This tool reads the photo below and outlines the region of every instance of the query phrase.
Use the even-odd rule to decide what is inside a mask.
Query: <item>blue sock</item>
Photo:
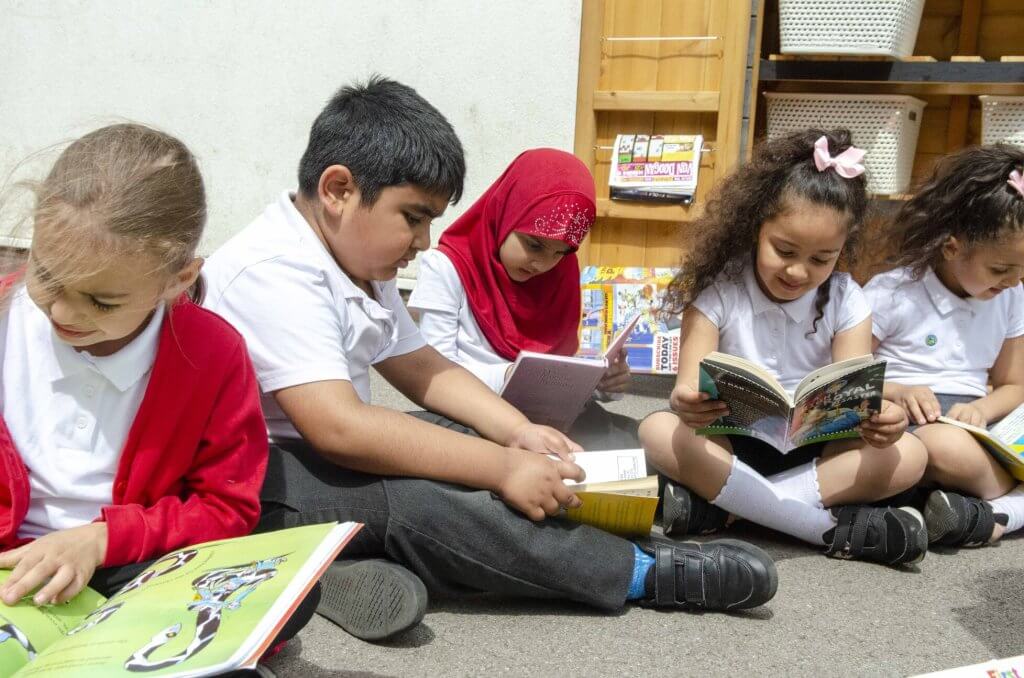
[[[632,577],[627,595],[627,600],[636,600],[642,598],[646,592],[645,580],[648,572],[655,562],[654,558],[643,551],[634,543],[634,553],[635,559]]]

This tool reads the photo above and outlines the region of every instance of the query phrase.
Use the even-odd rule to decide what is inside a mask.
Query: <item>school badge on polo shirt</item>
[[[937,344],[937,336],[934,334],[930,334],[926,336],[925,342],[927,346],[932,347]]]

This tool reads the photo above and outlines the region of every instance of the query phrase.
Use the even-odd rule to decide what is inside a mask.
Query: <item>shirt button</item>
[[[76,425],[78,429],[85,429],[87,426],[87,422],[85,418],[79,418],[77,421]]]
[[[92,397],[95,393],[95,389],[96,388],[91,385],[87,385],[84,390],[86,396],[88,397]]]

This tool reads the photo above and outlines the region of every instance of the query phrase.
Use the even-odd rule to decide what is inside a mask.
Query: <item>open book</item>
[[[859,436],[858,425],[880,411],[886,362],[863,356],[828,365],[810,373],[798,384],[792,397],[767,370],[751,362],[735,356],[714,352],[705,357],[700,364],[700,391],[710,394],[713,399],[722,400],[729,406],[730,414],[699,430],[702,435],[743,435],[760,439],[784,453],[801,446],[818,442]]]
[[[499,395],[518,409],[533,423],[548,425],[566,432],[582,411],[607,370],[611,359],[621,351],[639,319],[638,314],[623,328],[600,357],[572,357],[523,351],[517,357]]]
[[[938,421],[962,428],[974,435],[991,454],[1004,465],[1009,473],[1018,480],[1024,481],[1024,405],[1021,405],[988,430],[942,416],[938,418]]]
[[[11,607],[0,605],[0,676],[74,676],[80,678],[142,675],[157,672],[159,676],[206,676],[241,668],[252,668],[301,601],[361,525],[355,523],[329,524],[302,527],[198,545],[176,551],[158,560],[108,600],[88,587],[65,605],[35,607],[28,598]],[[0,570],[0,582],[11,574]]]
[[[594,526],[622,536],[647,536],[651,531],[658,502],[658,476],[648,476],[644,451],[638,448],[618,450],[581,452],[576,454],[576,463],[587,473],[584,483],[566,482],[583,502],[581,507],[574,509],[567,509],[566,514],[569,519]]]

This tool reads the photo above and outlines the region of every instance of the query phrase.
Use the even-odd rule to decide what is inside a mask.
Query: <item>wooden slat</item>
[[[578,78],[576,119],[574,142],[574,153],[588,166],[593,176],[595,172],[596,160],[594,141],[596,134],[596,121],[593,105],[593,94],[599,78],[601,57],[600,40],[604,10],[604,0],[583,0],[581,20],[579,73]],[[591,257],[591,238],[587,237],[581,245],[579,253],[581,260],[586,261]]]
[[[985,62],[985,59],[979,56],[975,55],[953,55],[950,59],[951,62],[968,63],[981,63]]]
[[[716,141],[716,162],[718,176],[723,176],[732,170],[739,162],[740,137],[742,126],[744,78],[749,40],[750,0],[717,0],[715,7],[724,12],[722,33],[725,37],[722,64],[723,79],[720,88],[721,103],[717,121]]]
[[[672,111],[713,112],[718,110],[720,97],[718,91],[636,91],[614,90],[598,90],[593,92],[593,110],[601,110]]]
[[[754,44],[751,52],[753,56],[752,63],[752,72],[749,90],[749,118],[745,157],[740,160],[747,160],[751,157],[755,143],[756,127],[755,123],[758,98],[758,86],[760,74],[760,55],[762,51],[762,39],[765,23],[765,0],[759,0],[755,9],[756,17],[754,31]]]
[[[959,25],[957,48],[957,54],[951,57],[951,62],[984,62],[983,58],[975,54],[978,44],[981,15],[981,0],[964,0]],[[953,152],[963,147],[967,141],[970,100],[968,96],[954,96],[950,103],[946,142],[946,152]]]
[[[599,217],[681,222],[692,220],[692,207],[678,205],[617,201],[603,198],[597,200],[597,213]]]

